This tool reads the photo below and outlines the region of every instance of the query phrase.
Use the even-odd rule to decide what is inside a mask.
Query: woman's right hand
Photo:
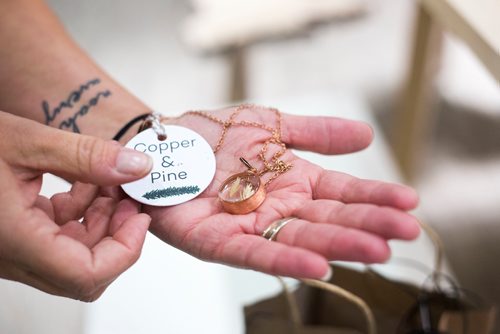
[[[87,301],[96,300],[112,282],[138,259],[150,221],[150,217],[140,213],[140,205],[129,199],[119,199],[99,193],[99,186],[111,186],[139,179],[148,173],[152,166],[150,158],[142,153],[124,148],[117,143],[54,129],[26,119],[0,112],[0,246],[0,277],[20,282],[52,294]],[[42,176],[46,171],[72,181],[79,181],[96,185],[92,187],[77,182],[70,192],[56,195],[50,199],[40,195]]]

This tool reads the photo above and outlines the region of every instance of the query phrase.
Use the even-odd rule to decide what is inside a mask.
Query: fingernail
[[[328,267],[328,271],[327,272],[321,279],[321,281],[325,281],[326,282],[330,281],[330,279],[331,279],[333,275],[333,271],[331,267]]]
[[[132,149],[124,148],[119,152],[116,162],[116,170],[122,174],[133,175],[143,175],[149,171],[152,167],[153,162],[150,156]]]

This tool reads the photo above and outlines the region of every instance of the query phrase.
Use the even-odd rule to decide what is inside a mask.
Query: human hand
[[[362,180],[349,175],[324,169],[298,157],[288,150],[280,160],[293,164],[293,168],[269,184],[265,201],[257,210],[245,215],[233,215],[223,211],[217,197],[218,189],[223,181],[231,175],[246,170],[238,159],[243,157],[260,170],[260,162],[256,157],[264,142],[271,135],[262,129],[238,126],[229,128],[223,145],[216,155],[217,169],[213,182],[200,196],[188,202],[172,207],[145,207],[145,211],[152,216],[151,231],[166,242],[200,259],[256,270],[271,274],[303,278],[322,278],[329,274],[328,260],[360,261],[365,263],[384,262],[391,254],[387,243],[389,239],[411,240],[419,235],[418,221],[406,211],[416,207],[419,199],[413,190],[405,186],[376,181]],[[341,154],[360,150],[369,145],[372,139],[372,130],[363,123],[328,117],[314,117],[294,116],[283,114],[282,139],[290,148],[313,151],[324,154]],[[198,132],[214,147],[220,137],[221,126],[198,116],[187,115],[167,122],[190,128]],[[270,242],[261,236],[264,230],[274,221],[291,215],[298,218],[285,226],[278,234],[276,242]],[[276,119],[275,113],[261,109],[257,112],[244,111],[237,119],[251,121],[274,126]],[[225,121],[234,111],[234,107],[209,113]]]
[[[98,187],[76,182],[70,192],[58,194],[50,199],[39,195],[43,173],[49,172],[64,178],[106,186],[129,182],[145,175],[151,168],[151,161],[138,152],[124,149],[117,143],[69,133],[53,129],[28,120],[0,112],[0,208],[0,277],[24,283],[49,293],[92,302],[101,295],[110,283],[138,259],[150,221],[147,215],[139,213],[141,207],[132,200],[119,200],[99,193]]]

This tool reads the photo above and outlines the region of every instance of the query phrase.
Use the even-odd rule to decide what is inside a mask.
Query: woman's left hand
[[[414,190],[405,186],[377,181],[361,180],[349,175],[324,169],[287,151],[281,160],[293,164],[292,168],[269,184],[265,202],[255,211],[244,215],[235,215],[224,212],[217,197],[218,189],[223,180],[236,173],[245,170],[238,158],[243,155],[253,166],[260,167],[256,154],[269,136],[268,131],[253,127],[236,126],[229,129],[223,145],[217,153],[217,171],[212,184],[197,198],[173,207],[145,207],[145,211],[152,216],[151,230],[160,238],[171,245],[201,259],[260,271],[271,274],[304,278],[321,278],[328,274],[329,260],[359,261],[369,263],[386,261],[391,254],[387,243],[389,239],[411,240],[419,235],[419,226],[416,218],[406,212],[417,206],[418,198]],[[304,150],[309,150],[324,154],[339,154],[353,152],[365,148],[372,141],[372,130],[364,123],[329,117],[316,117],[294,116],[283,114],[282,139],[289,147]],[[214,147],[221,133],[221,126],[198,116],[185,116],[169,122],[190,128],[202,135]],[[237,118],[274,126],[277,116],[269,110],[260,109],[256,111],[245,111]],[[278,234],[276,242],[270,242],[261,236],[264,230],[275,220],[291,216],[299,218],[288,223]],[[231,108],[209,113],[220,119],[226,120],[235,110]]]

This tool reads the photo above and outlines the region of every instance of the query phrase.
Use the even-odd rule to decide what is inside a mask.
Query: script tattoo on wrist
[[[112,95],[110,90],[106,89],[96,93],[87,101],[81,102],[82,97],[87,91],[91,91],[94,87],[99,85],[102,81],[98,78],[89,80],[88,82],[82,84],[76,89],[70,92],[67,98],[59,103],[57,107],[51,108],[47,100],[42,101],[42,108],[46,125],[56,126],[61,129],[68,129],[76,133],[80,133],[80,129],[77,122],[79,118],[83,117],[104,98],[107,98]],[[65,110],[72,111],[71,115],[61,120],[57,117]]]

